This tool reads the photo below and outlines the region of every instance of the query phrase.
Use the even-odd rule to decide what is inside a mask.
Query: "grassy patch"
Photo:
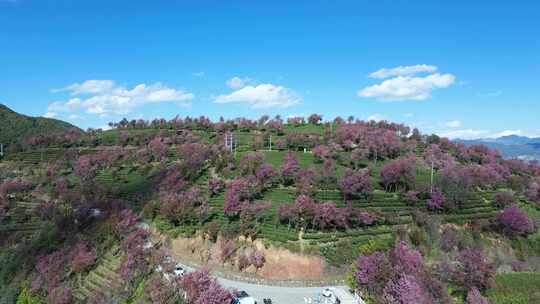
[[[508,274],[501,274],[497,275],[495,288],[488,290],[487,295],[491,304],[519,304],[540,303],[540,274],[536,273],[510,273]]]

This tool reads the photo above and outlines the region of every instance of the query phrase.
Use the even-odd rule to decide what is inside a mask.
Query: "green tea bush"
[[[506,274],[500,274],[496,276],[495,281],[496,283],[494,288],[488,290],[487,293],[488,298],[491,304],[519,304],[540,303],[540,274],[536,273],[510,273]]]

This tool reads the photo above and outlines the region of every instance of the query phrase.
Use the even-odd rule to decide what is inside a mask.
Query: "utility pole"
[[[4,148],[2,143],[0,143],[0,158],[3,158],[4,156]]]
[[[236,136],[233,137],[234,147],[234,155],[236,156],[238,141]]]
[[[226,148],[231,152],[235,151],[234,150],[234,138],[232,133],[228,133],[224,135],[226,135],[225,144]]]
[[[431,163],[431,168],[430,185],[430,193],[433,193],[433,187],[434,171],[434,161],[432,158]]]
[[[270,134],[269,139],[269,151],[273,150],[272,149],[272,137]]]

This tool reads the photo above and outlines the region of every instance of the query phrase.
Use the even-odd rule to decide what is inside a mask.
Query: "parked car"
[[[176,264],[175,268],[173,272],[176,277],[180,277],[184,276],[185,273],[185,269],[183,268],[181,264]]]
[[[171,279],[182,277],[183,277],[186,272],[182,265],[179,263],[177,263],[172,271],[172,272],[165,271],[164,267],[161,265],[157,265],[155,269],[156,272],[162,273],[165,278],[167,281],[171,281]],[[167,263],[171,263],[172,262],[172,258],[170,256],[166,256],[165,258],[165,262]]]
[[[335,295],[334,290],[336,289],[332,288],[324,288],[321,294],[322,296],[321,303],[328,304],[340,304],[341,302],[339,298]]]
[[[238,291],[240,292],[236,293],[236,298],[234,302],[234,304],[257,304],[257,301],[252,297],[245,291]]]

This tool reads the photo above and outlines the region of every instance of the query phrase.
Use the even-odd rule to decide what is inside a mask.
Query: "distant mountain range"
[[[465,143],[463,144],[470,145],[482,144],[491,148],[499,150],[505,159],[513,158],[517,158],[525,160],[531,160],[533,159],[540,160],[540,137],[536,138],[531,138],[523,136],[512,135],[496,138],[492,138],[468,140],[457,139],[454,141]]]

